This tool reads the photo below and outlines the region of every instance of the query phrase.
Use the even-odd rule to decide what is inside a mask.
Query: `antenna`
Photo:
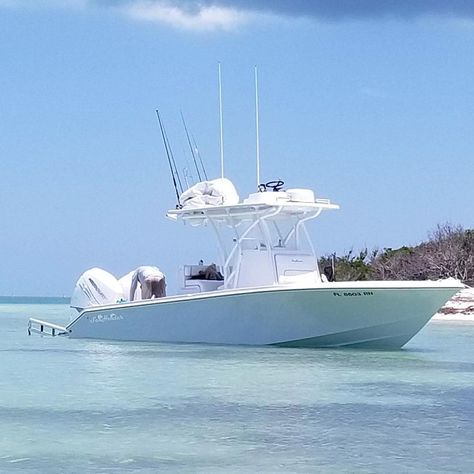
[[[259,128],[259,108],[258,85],[258,70],[256,65],[254,69],[255,83],[255,100],[256,122],[256,167],[257,189],[260,184],[260,151]]]
[[[218,66],[218,71],[219,93],[219,104],[220,126],[220,151],[221,173],[221,178],[224,178],[224,155],[223,132],[223,123],[222,100],[222,89],[221,68],[221,64],[219,61]]]

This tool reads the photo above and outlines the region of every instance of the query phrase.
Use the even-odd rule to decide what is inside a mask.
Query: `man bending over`
[[[166,296],[166,284],[164,275],[156,266],[140,266],[135,271],[132,277],[132,282],[130,290],[130,301],[134,301],[135,292],[139,282],[141,286],[142,299],[147,299],[158,298]]]

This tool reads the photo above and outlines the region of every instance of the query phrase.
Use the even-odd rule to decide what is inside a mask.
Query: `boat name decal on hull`
[[[122,315],[118,315],[114,313],[110,313],[112,314],[103,314],[93,315],[87,316],[87,317],[91,323],[102,323],[119,320],[123,320],[123,316]]]

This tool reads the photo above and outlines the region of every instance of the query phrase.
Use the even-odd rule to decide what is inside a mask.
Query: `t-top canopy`
[[[254,204],[246,202],[233,205],[208,206],[197,208],[168,210],[167,217],[173,220],[193,221],[197,224],[204,223],[207,219],[224,220],[228,219],[239,220],[245,220],[254,219],[258,217],[265,217],[286,218],[298,216],[302,218],[309,217],[313,214],[315,218],[321,211],[339,209],[338,205],[332,203],[326,199],[316,199],[314,203],[286,202],[280,202],[271,204],[259,203]]]
[[[254,220],[258,218],[273,218],[277,219],[294,218],[309,219],[317,216],[324,210],[340,209],[338,205],[332,203],[327,199],[319,199],[315,198],[313,191],[308,189],[289,189],[285,191],[265,191],[250,194],[243,202],[239,203],[239,197],[232,182],[225,178],[215,179],[215,180],[200,182],[190,188],[181,195],[180,200],[182,208],[168,211],[166,216],[173,220],[189,221],[193,225],[205,224],[209,219],[215,222],[243,221]]]

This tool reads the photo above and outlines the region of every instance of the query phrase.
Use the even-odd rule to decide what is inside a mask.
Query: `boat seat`
[[[214,280],[188,279],[185,283],[185,290],[193,292],[205,292],[214,291],[218,289],[218,288],[222,286],[223,282],[222,280]]]

